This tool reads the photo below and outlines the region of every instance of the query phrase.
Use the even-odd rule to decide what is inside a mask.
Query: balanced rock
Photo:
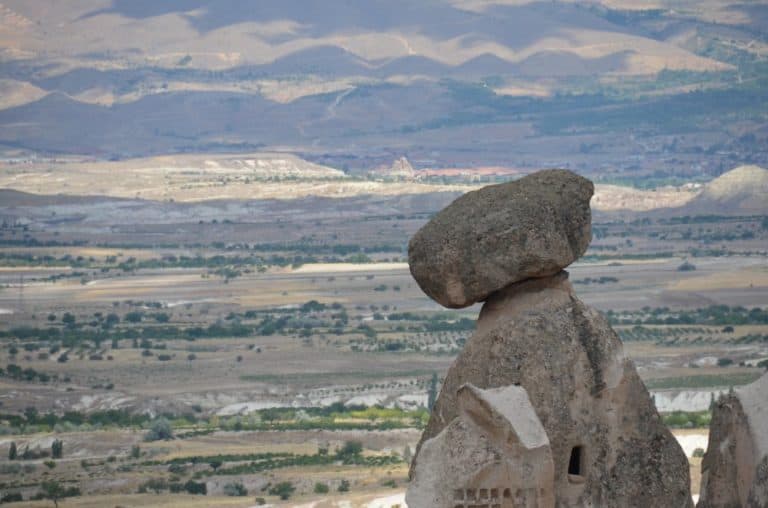
[[[421,450],[462,415],[460,399],[461,387],[470,384],[483,390],[519,386],[525,390],[549,440],[554,466],[553,494],[557,508],[594,506],[607,508],[692,507],[688,461],[680,446],[663,423],[632,362],[624,357],[622,344],[603,316],[576,299],[565,271],[551,277],[522,281],[493,294],[482,307],[475,332],[448,372],[411,467],[411,476],[416,479],[422,467]],[[426,508],[434,505],[417,503],[411,508]]]
[[[768,507],[768,373],[751,384],[737,389],[719,400],[713,409],[708,448],[702,462],[702,480],[698,508],[728,508],[732,507],[763,508]]]
[[[532,174],[513,182],[489,186],[463,195],[440,212],[414,235],[409,244],[409,261],[411,273],[424,292],[439,303],[449,308],[461,308],[486,299],[493,292],[524,279],[554,275],[580,257],[586,250],[591,240],[591,218],[589,202],[595,188],[590,181],[568,170],[547,170]]]
[[[482,390],[468,383],[457,391],[458,416],[436,436],[423,443],[406,498],[409,507],[452,508],[519,506],[529,506],[541,508],[554,508],[554,466],[548,438],[523,388],[515,386],[489,390]]]

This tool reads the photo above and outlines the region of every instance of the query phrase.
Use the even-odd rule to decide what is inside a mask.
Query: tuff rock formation
[[[595,188],[590,181],[567,170],[547,170],[530,175],[516,181],[487,187],[465,194],[440,212],[414,235],[409,244],[409,262],[412,275],[426,294],[446,307],[461,308],[486,299],[490,294],[511,284],[528,278],[554,275],[583,255],[591,240],[591,218],[589,202]]]
[[[708,448],[702,462],[702,482],[698,508],[764,508],[768,506],[768,373],[753,383],[720,398],[713,409]]]
[[[409,506],[448,506],[452,508],[470,506],[523,506],[554,507],[554,466],[548,438],[523,388],[512,386],[491,390],[481,390],[470,384],[461,387],[456,394],[460,414],[438,435],[424,444],[409,493]]]
[[[513,507],[692,508],[688,462],[680,446],[662,422],[632,362],[624,357],[622,344],[603,316],[580,301],[574,294],[566,272],[559,270],[551,275],[509,283],[487,295],[474,333],[448,372],[411,467],[412,482],[406,499],[410,508]],[[537,472],[547,471],[548,455],[526,456],[520,447],[520,425],[509,415],[530,413],[519,392],[523,390],[549,441],[553,471],[551,492],[541,485],[548,482]],[[535,237],[546,238],[535,230],[552,228],[552,213],[537,216],[542,200],[516,196],[517,204],[497,206],[518,210]],[[498,396],[484,413],[504,416],[476,418],[463,400],[472,394],[503,393],[514,387],[518,402]],[[569,227],[554,228],[561,237],[579,239],[571,252],[574,259],[584,250],[580,242],[589,237],[589,225],[581,222],[590,213],[577,210]],[[546,172],[543,178],[563,196],[582,195],[569,187],[584,185],[569,172]],[[468,265],[462,270],[479,280],[494,254],[467,251],[461,260]],[[502,487],[498,480],[508,483],[511,497],[468,500],[466,492]],[[500,241],[527,242],[524,238],[513,235],[498,235],[494,248],[528,257],[527,247]],[[563,263],[537,267],[532,261],[525,264],[527,273],[544,274]],[[509,218],[513,224],[485,224],[485,232],[515,229],[518,219]],[[446,485],[455,485],[455,499],[445,499]],[[484,471],[494,471],[494,483],[485,481]],[[540,489],[535,497],[518,486]],[[434,237],[453,238],[448,232],[433,232]],[[527,462],[529,467],[514,466],[507,477],[508,465]],[[505,441],[515,446],[514,453],[499,444]],[[538,259],[553,259],[545,252],[538,252]],[[461,206],[469,210],[477,206],[465,201]],[[520,490],[522,497],[517,501],[512,494]],[[559,242],[543,242],[541,249]],[[442,228],[450,228],[450,222],[440,222]],[[459,489],[464,489],[465,497],[459,500]],[[506,266],[517,265],[511,256]],[[477,400],[490,398],[473,394]],[[492,453],[491,466],[485,462]],[[433,497],[441,490],[444,497]]]

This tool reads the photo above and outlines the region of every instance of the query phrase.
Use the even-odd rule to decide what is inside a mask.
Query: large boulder
[[[412,275],[426,294],[446,307],[461,308],[486,299],[490,294],[510,284],[526,279],[553,275],[579,258],[586,250],[591,240],[591,218],[589,202],[595,188],[590,181],[568,170],[547,170],[532,174],[513,182],[489,186],[463,195],[439,213],[413,236],[409,245],[409,264]]]
[[[461,414],[457,393],[467,382],[483,390],[518,385],[525,389],[549,439],[554,465],[554,491],[556,507],[561,508],[592,506],[608,508],[691,508],[689,467],[686,456],[659,416],[648,392],[638,375],[632,362],[624,357],[622,344],[603,316],[576,299],[564,271],[552,277],[522,281],[492,295],[482,308],[475,332],[448,372],[422,439],[422,444],[438,435]],[[412,476],[421,464],[420,447],[411,468]]]
[[[423,444],[406,497],[408,506],[438,508],[466,508],[478,506],[535,506],[539,508],[554,508],[554,468],[549,441],[524,389],[514,386],[484,391],[472,385],[463,385],[456,394],[459,407],[459,416],[436,436]]]
[[[768,373],[751,384],[737,389],[719,400],[713,409],[708,448],[702,462],[702,480],[698,508],[765,508],[768,504]]]

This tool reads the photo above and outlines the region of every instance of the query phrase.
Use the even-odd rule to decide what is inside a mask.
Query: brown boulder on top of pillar
[[[729,508],[733,507],[762,508],[768,506],[768,373],[751,384],[737,389],[720,399],[714,407],[710,426],[709,445],[702,462],[702,481],[698,508]]]
[[[409,244],[409,264],[412,275],[426,294],[448,308],[462,308],[486,299],[492,293],[520,280],[554,275],[580,257],[586,250],[591,240],[591,217],[589,203],[595,189],[591,181],[567,170],[544,170],[509,183],[488,186],[461,196],[434,217],[414,235]]]
[[[519,282],[492,295],[482,307],[475,332],[448,371],[422,439],[422,444],[437,436],[461,414],[461,405],[456,393],[465,383],[486,390],[514,385],[524,388],[548,437],[553,458],[555,506],[559,508],[581,508],[587,506],[610,508],[692,508],[688,461],[681,447],[663,423],[632,362],[625,358],[621,342],[604,317],[584,304],[574,295],[565,271],[556,276]],[[411,466],[412,475],[420,469],[421,442]],[[430,508],[423,504],[411,508]]]

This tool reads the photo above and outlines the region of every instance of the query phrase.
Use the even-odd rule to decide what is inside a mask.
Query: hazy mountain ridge
[[[47,153],[70,153],[122,158],[166,153],[288,150],[329,166],[347,165],[362,172],[406,154],[417,168],[498,165],[534,167],[566,166],[586,172],[616,166],[642,172],[663,166],[672,172],[691,172],[703,150],[713,152],[701,170],[714,175],[738,164],[767,162],[751,141],[765,138],[765,60],[767,41],[759,36],[765,9],[722,0],[634,3],[610,0],[597,3],[521,1],[431,0],[426,2],[262,1],[173,0],[168,2],[91,0],[68,4],[51,0],[3,0],[0,12],[0,78],[7,93],[0,105],[0,148]]]

